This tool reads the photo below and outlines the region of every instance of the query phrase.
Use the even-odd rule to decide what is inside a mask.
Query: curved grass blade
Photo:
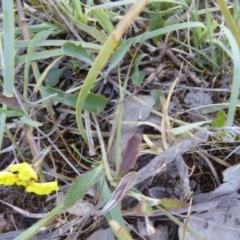
[[[190,123],[186,125],[174,128],[171,129],[171,133],[173,133],[175,135],[181,134],[191,130],[200,126],[204,124],[208,124],[211,123],[211,120],[207,121],[204,121],[192,123]]]
[[[228,112],[227,119],[226,127],[231,127],[233,123],[235,115],[236,107],[238,103],[238,99],[240,84],[239,78],[240,74],[240,70],[239,66],[240,60],[240,50],[237,42],[230,30],[226,27],[222,25],[220,25],[220,26],[225,33],[227,38],[228,38],[231,48],[233,65],[233,76],[231,90],[231,94],[230,99]],[[229,132],[229,128],[227,128],[225,133],[226,133],[227,136]]]
[[[92,15],[98,22],[106,32],[107,33],[110,35],[114,30],[114,27],[110,19],[109,18],[109,17],[103,9],[96,9],[98,10],[92,9],[90,12]]]
[[[2,4],[3,11],[4,25],[4,37],[3,35],[4,43],[4,65],[3,67],[4,79],[3,94],[8,97],[12,97],[13,95],[14,81],[14,66],[15,46],[15,36],[14,29],[15,31],[14,18],[14,8],[13,1],[3,1]]]
[[[51,50],[39,52],[31,54],[30,58],[29,60],[31,61],[45,59],[59,56],[63,55],[62,49],[60,48],[58,49]],[[24,63],[26,59],[26,55],[24,55],[16,57],[15,61],[16,65],[18,64],[22,64]]]
[[[148,2],[147,0],[139,2],[135,2],[120,22],[117,27],[113,32],[108,38],[100,52],[94,62],[82,86],[81,90],[78,96],[76,108],[76,119],[79,131],[81,134],[85,142],[87,142],[87,139],[82,120],[81,113],[82,115],[83,105],[85,100],[92,86],[100,71],[106,63],[116,47],[119,41],[123,34],[126,30],[147,4]]]
[[[79,45],[80,43],[83,48],[98,52],[101,50],[102,46],[98,44],[96,44],[89,42],[78,41],[60,40],[42,40],[35,45],[39,47],[44,46],[49,46],[47,47],[54,46],[62,47],[63,44],[68,43],[73,43]],[[22,47],[20,48],[27,47],[28,47],[30,43],[30,41],[29,41],[20,40],[15,42],[17,48],[18,47]]]
[[[77,0],[72,0],[72,2],[74,6],[74,12],[77,19],[81,22],[86,23],[86,21],[83,11],[81,3],[81,1]]]
[[[26,56],[25,62],[24,75],[24,94],[23,94],[25,101],[28,97],[27,95],[28,91],[29,75],[30,61],[31,61],[30,59],[36,45],[41,39],[46,38],[51,34],[54,32],[48,30],[39,33],[30,41]]]
[[[14,69],[15,41],[14,36],[15,36],[14,32],[15,28],[14,21],[14,8],[13,1],[6,1],[6,0],[2,2],[2,3],[4,30],[3,34],[4,44],[4,54],[3,59],[1,59],[3,70],[4,79],[3,88],[3,94],[7,97],[12,97],[13,95],[14,81]],[[4,112],[2,115],[1,113],[0,124],[0,151],[2,147],[3,136],[4,134],[4,129],[6,121],[6,115]],[[2,108],[6,110],[7,110],[7,105],[3,104]]]
[[[174,31],[183,29],[188,28],[205,28],[204,24],[199,22],[185,22],[187,23],[182,23],[176,24],[159,29],[147,32],[143,34],[136,37],[132,38],[135,44],[136,43],[142,43],[157,36],[168,33]]]
[[[112,220],[113,220],[117,221],[119,225],[127,231],[128,229],[123,218],[118,204],[116,206],[109,210],[110,211],[106,213],[105,216],[109,224]],[[110,201],[112,198],[112,194],[106,181],[107,180],[102,177],[98,183],[97,182],[98,191],[101,191],[103,199],[106,203]],[[115,228],[112,228],[113,231],[116,236],[118,235],[117,230],[116,232]]]
[[[47,216],[43,218],[39,221],[33,225],[13,240],[27,240],[31,238],[36,234],[38,233],[40,229],[48,224],[64,207],[64,206],[63,202],[59,204],[54,208],[52,210]]]

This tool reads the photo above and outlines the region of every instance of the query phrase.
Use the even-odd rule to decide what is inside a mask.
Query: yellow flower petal
[[[22,186],[26,187],[30,184],[27,183],[30,181],[23,180],[19,180],[15,183],[19,186]]]
[[[0,184],[3,185],[12,185],[16,183],[18,179],[18,178],[15,174],[8,172],[0,172]]]
[[[26,189],[27,192],[33,192],[39,195],[44,195],[49,194],[53,191],[58,191],[59,189],[59,187],[57,181],[45,183],[37,183],[32,181],[28,187]]]
[[[10,168],[10,172],[18,172],[18,175],[19,179],[23,180],[27,180],[25,181],[32,179],[37,180],[38,178],[37,179],[37,175],[36,173],[32,167],[29,163],[23,162],[25,163],[11,165]]]

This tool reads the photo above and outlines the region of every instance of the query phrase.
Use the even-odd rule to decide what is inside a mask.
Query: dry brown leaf
[[[136,184],[141,182],[150,177],[152,177],[160,171],[163,171],[166,166],[167,165],[171,163],[175,160],[176,156],[181,155],[186,152],[192,147],[196,146],[201,143],[201,141],[205,142],[207,140],[208,134],[206,131],[198,131],[194,136],[194,138],[183,140],[180,142],[172,146],[162,153],[153,159],[144,167],[140,170],[138,172],[138,177],[136,183]]]

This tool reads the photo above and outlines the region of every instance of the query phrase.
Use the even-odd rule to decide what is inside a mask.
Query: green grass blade
[[[114,206],[109,212],[105,214],[105,216],[108,222],[112,221],[110,220],[114,220],[116,221],[127,231],[128,229],[123,218],[121,214],[121,212],[119,208],[119,205]],[[104,180],[103,176],[98,183],[97,185],[100,192],[101,190],[103,199],[106,203],[110,201],[112,197],[112,195],[108,185],[105,178]],[[116,236],[117,235],[116,231],[112,227],[112,229]]]
[[[3,16],[4,20],[3,19],[4,25],[3,39],[4,43],[4,51],[3,59],[1,59],[2,63],[4,79],[3,88],[3,94],[8,97],[12,97],[13,95],[14,81],[14,70],[15,64],[14,66],[15,44],[15,36],[14,31],[15,27],[14,22],[14,8],[13,1],[3,0],[2,3]],[[0,150],[2,147],[3,137],[4,133],[4,129],[6,121],[6,115],[7,114],[3,113],[0,118]],[[2,108],[6,110],[7,108],[6,104],[2,104]]]
[[[56,49],[52,50],[44,51],[31,54],[29,61],[30,59],[30,61],[39,60],[55,57],[63,55],[62,49],[60,48],[61,49]],[[16,57],[16,65],[19,64],[23,64],[26,60],[26,55],[21,55],[23,56]]]
[[[47,30],[50,30],[57,34],[57,33],[61,33],[63,32],[59,27],[54,24],[50,23],[40,23],[42,24],[32,25],[28,26],[28,29],[29,33],[36,33]],[[22,29],[20,27],[16,27],[15,31],[15,35],[22,35]]]
[[[190,123],[186,125],[174,128],[171,129],[171,132],[175,135],[182,134],[186,132],[196,128],[204,124],[208,124],[211,123],[211,120],[207,121],[204,121],[192,123]]]
[[[109,64],[109,66],[107,71],[108,73],[114,68],[118,65],[125,55],[129,49],[132,44],[132,41],[130,40],[126,40],[128,41],[123,42],[117,49],[112,58]]]
[[[47,37],[54,32],[50,31],[46,30],[48,31],[44,31],[37,34],[36,35],[32,40],[29,45],[26,56],[24,72],[24,91],[23,95],[25,100],[28,99],[28,89],[29,77],[30,63],[30,59],[36,45],[40,40]]]
[[[228,112],[227,119],[226,127],[231,127],[233,123],[235,115],[236,107],[238,103],[238,99],[240,84],[239,78],[240,74],[240,69],[239,65],[240,61],[240,50],[238,46],[238,44],[234,36],[228,28],[222,25],[220,26],[225,33],[229,41],[231,47],[232,53],[233,69],[233,73],[232,86]],[[229,130],[226,130],[226,134],[228,134]]]
[[[2,3],[3,12],[4,20],[4,66],[3,70],[4,74],[4,82],[3,91],[4,95],[8,97],[12,97],[13,95],[14,81],[14,68],[15,42],[15,35],[14,30],[15,26],[14,21],[14,8],[13,1],[5,0],[3,0]]]
[[[140,2],[135,2],[120,22],[117,27],[114,31],[108,38],[100,52],[94,62],[82,86],[82,88],[78,96],[76,107],[76,119],[79,131],[83,138],[86,143],[87,139],[82,120],[81,113],[82,115],[83,105],[85,100],[93,84],[99,73],[113,52],[117,45],[120,39],[126,30],[142,10],[149,1],[142,1]]]
[[[74,8],[74,14],[77,19],[81,22],[86,23],[86,21],[83,11],[81,3],[81,1],[77,0],[72,0],[72,1]]]
[[[33,225],[13,240],[27,240],[29,239],[39,232],[40,229],[45,226],[64,208],[64,206],[63,202],[59,204],[54,208],[52,210],[49,214]]]
[[[230,12],[228,7],[227,6],[226,2],[223,0],[216,0],[216,1],[218,4],[223,15],[228,27],[233,35],[235,39],[237,42],[239,49],[240,47],[240,37],[238,28],[233,18],[231,13]]]
[[[176,24],[159,29],[147,32],[143,34],[133,38],[134,43],[142,43],[157,36],[168,33],[170,32],[179,30],[189,28],[205,28],[204,24],[199,22],[188,22],[184,23]]]
[[[97,10],[93,9],[92,9],[90,13],[92,14],[92,15],[98,22],[106,32],[109,36],[114,30],[114,27],[110,19],[109,18],[109,17],[104,10],[100,9]]]
[[[83,105],[86,98],[93,84],[99,73],[99,72],[103,67],[111,55],[113,51],[117,44],[116,43],[111,35],[106,42],[103,47],[99,54],[95,60],[83,84],[80,92],[78,96],[76,107],[76,118],[78,126],[78,128],[85,142],[87,142],[87,139],[82,120],[81,115],[83,109]]]
[[[78,41],[60,40],[44,40],[37,43],[36,46],[40,47],[43,46],[55,46],[62,47],[63,44],[68,43],[73,43],[77,45],[81,44],[82,47],[89,50],[97,52],[99,52],[100,49],[101,51],[102,46],[98,44],[96,44],[89,42]],[[30,43],[30,41],[20,40],[15,42],[17,48],[18,47],[22,47],[20,48],[27,47],[28,47]]]
[[[103,168],[102,165],[100,165],[94,168],[94,169],[83,174],[77,178],[68,190],[64,199],[64,206],[67,207],[68,207],[76,203],[80,198],[84,196],[84,194],[88,191],[91,186],[95,184],[98,179],[99,179],[103,172],[102,173]]]

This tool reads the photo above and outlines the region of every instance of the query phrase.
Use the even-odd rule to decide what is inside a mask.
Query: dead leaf
[[[128,141],[135,133],[139,132],[140,127],[139,126],[135,126],[137,121],[141,120],[142,121],[143,121],[148,117],[155,102],[153,98],[149,95],[136,95],[136,96],[140,101],[133,97],[129,98],[128,100],[123,102],[122,124],[121,131],[121,152],[123,152],[126,147]],[[113,146],[110,155],[110,162],[114,164],[115,157],[116,145],[114,141]]]
[[[86,200],[80,199],[77,203],[70,207],[66,209],[67,212],[74,215],[79,216],[84,216],[88,214],[92,211],[93,211],[94,207],[94,205],[90,203],[90,202]]]
[[[12,205],[1,200],[0,201],[0,202],[10,207],[15,211],[22,215],[23,216],[30,218],[42,218],[46,216],[48,214],[46,213],[41,213],[37,214],[35,213],[31,213],[27,211],[24,210]]]
[[[195,214],[191,216],[188,221],[188,226],[207,239],[216,240],[239,239],[240,233],[240,202],[238,199],[236,206],[222,208],[216,209],[212,209],[206,212],[199,214]],[[179,239],[182,240],[183,238],[183,229],[179,227]],[[195,240],[195,238],[188,233],[185,239],[191,240]]]
[[[124,175],[126,173],[134,167],[137,159],[137,156],[139,152],[139,148],[142,141],[142,138],[140,134],[135,134],[128,140],[126,148],[123,153],[122,155],[122,159],[120,167],[120,175]]]
[[[2,103],[14,108],[21,108],[21,107],[18,102],[17,98],[13,97],[7,97],[1,94],[0,95],[0,103]]]
[[[86,239],[87,240],[97,240],[101,239],[108,240],[115,240],[115,237],[111,229],[112,228],[109,228],[105,229],[99,229],[97,230]]]
[[[67,212],[74,215],[79,216],[84,216],[90,213],[94,209],[94,205],[88,201],[83,199],[79,199],[75,204],[63,210],[65,211],[63,212]],[[62,202],[65,197],[65,194],[63,192],[59,192],[58,195],[58,202]]]
[[[218,198],[219,196],[223,196],[230,193],[234,193],[237,192],[240,187],[240,164],[237,164],[226,169],[223,173],[223,183],[218,188],[211,192],[203,194],[195,195],[194,198],[194,202],[199,203],[205,201],[209,201],[212,199]]]
[[[213,104],[213,102],[209,94],[208,94],[201,92],[193,92],[186,94],[184,101],[184,102],[192,108],[201,107],[201,106]]]
[[[131,172],[129,173],[123,177],[121,179],[117,187],[112,194],[112,198],[111,199],[104,207],[98,215],[102,215],[104,214],[111,209],[118,203],[121,201],[126,194],[131,188],[135,183],[135,181],[137,177],[137,173],[135,172]]]
[[[189,175],[188,168],[184,162],[182,156],[177,156],[175,160],[175,164],[177,168],[179,175],[180,179],[177,186],[175,186],[174,193],[178,196],[179,196],[181,200],[189,200],[192,194],[191,190],[190,185]]]
[[[172,146],[162,153],[151,160],[148,164],[138,171],[138,177],[136,183],[136,184],[141,182],[150,177],[152,177],[156,174],[162,171],[166,168],[168,164],[172,163],[175,160],[176,156],[180,156],[184,153],[186,152],[192,147],[196,146],[202,142],[200,141],[206,141],[209,134],[205,131],[198,131],[194,136],[194,138],[183,140],[180,142]]]

